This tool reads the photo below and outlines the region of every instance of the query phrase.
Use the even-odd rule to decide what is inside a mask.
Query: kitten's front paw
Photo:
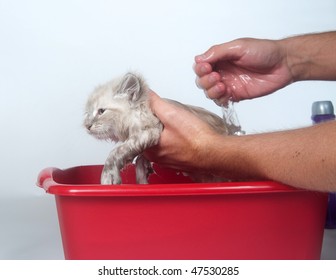
[[[122,183],[121,179],[120,174],[112,174],[114,173],[108,170],[103,170],[101,177],[101,184],[104,185],[118,185]]]
[[[148,176],[154,172],[151,164],[143,155],[139,155],[136,160],[136,180],[137,184],[148,184]]]

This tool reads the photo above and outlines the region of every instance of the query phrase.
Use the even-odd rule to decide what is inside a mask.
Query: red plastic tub
[[[39,175],[37,184],[51,194],[55,195],[65,257],[67,259],[203,259],[320,259],[327,202],[327,194],[296,189],[274,182],[192,183],[189,178],[180,173],[155,166],[156,173],[150,176],[149,185],[135,185],[134,167],[130,165],[123,172],[124,185],[104,186],[99,184],[102,166],[83,166],[62,170],[55,168],[44,169]]]

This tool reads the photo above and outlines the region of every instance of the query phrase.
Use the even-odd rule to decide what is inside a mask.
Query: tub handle
[[[52,175],[54,171],[59,169],[54,167],[53,167],[50,167],[46,168],[41,171],[40,172],[37,179],[36,185],[41,188],[42,188],[46,191],[48,191],[49,188],[53,181],[53,177]]]

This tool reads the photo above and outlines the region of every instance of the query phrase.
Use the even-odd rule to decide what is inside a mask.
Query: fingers
[[[195,63],[193,67],[195,73],[199,76],[203,76],[211,73],[213,68],[211,64],[209,63],[203,62],[199,62],[201,63]]]
[[[194,70],[197,76],[196,81],[197,86],[205,91],[207,97],[214,100],[216,104],[226,104],[228,99],[232,98],[230,90],[231,89],[227,88],[222,79],[223,73],[217,72],[217,69],[213,69],[217,63],[216,62],[233,60],[237,59],[242,56],[242,49],[240,44],[238,40],[237,40],[219,45],[216,45],[212,47],[204,53],[195,57],[195,61]]]
[[[197,76],[197,85],[207,91],[214,87],[216,84],[220,83],[222,78],[218,69],[214,69],[217,62],[221,61],[223,62],[237,59],[242,56],[241,46],[238,40],[218,45],[213,46],[203,54],[196,56],[195,59],[196,64],[194,66],[194,70]],[[214,89],[209,92],[213,92],[216,90]],[[219,69],[220,71],[224,69]],[[222,87],[222,85],[219,86]],[[219,90],[219,88],[216,89]]]
[[[212,87],[208,89],[204,90],[207,97],[213,100],[218,100],[222,98],[228,99],[231,97],[224,97],[226,96],[226,86],[221,82],[219,82]],[[218,105],[217,101],[216,104]]]
[[[202,89],[207,90],[214,86],[221,81],[221,77],[219,73],[215,72],[212,72],[206,75],[200,76],[197,77],[196,82],[197,86]]]
[[[196,85],[200,88],[204,90],[207,97],[211,99],[218,99],[222,97],[226,92],[226,88],[223,82],[221,81],[222,79],[221,75],[217,72],[212,71],[212,66],[208,63],[199,63],[194,65],[194,70],[198,77],[196,79]]]

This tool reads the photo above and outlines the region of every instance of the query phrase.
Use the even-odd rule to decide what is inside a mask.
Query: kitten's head
[[[86,105],[84,125],[89,133],[98,139],[111,140],[116,142],[123,141],[128,137],[129,129],[129,119],[132,115],[135,108],[140,104],[146,101],[146,97],[148,92],[148,88],[143,79],[138,74],[128,73],[121,78],[113,80],[96,88],[89,98]]]

